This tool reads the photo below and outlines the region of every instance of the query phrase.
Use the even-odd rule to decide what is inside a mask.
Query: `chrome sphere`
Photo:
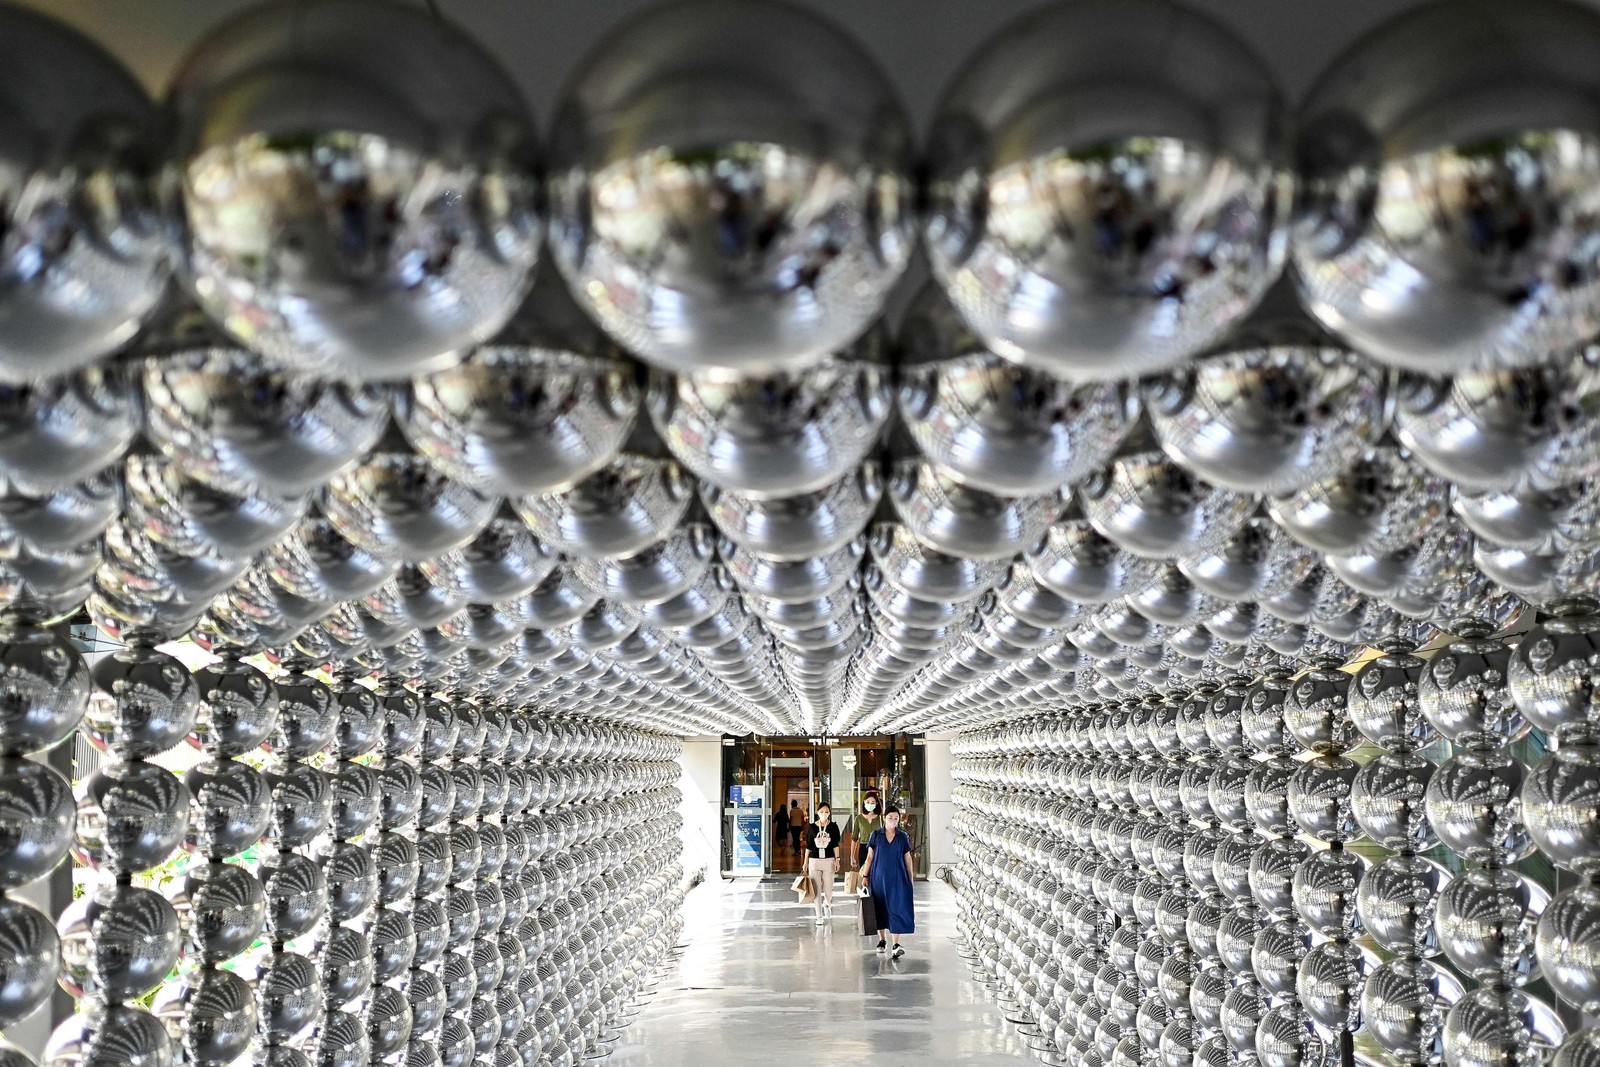
[[[962,484],[926,460],[903,460],[896,464],[888,483],[889,497],[903,526],[930,549],[949,556],[978,561],[1001,561],[1037,547],[1060,512],[1063,501],[1059,491],[1033,496],[1002,496]]]
[[[1381,1046],[1405,1062],[1417,1064],[1439,1063],[1442,1059],[1442,1034],[1446,1012],[1462,993],[1461,984],[1454,976],[1425,960],[1400,958],[1377,967],[1368,978],[1361,998],[1361,1016],[1367,1031]]]
[[[1505,868],[1481,868],[1460,872],[1439,895],[1436,926],[1443,951],[1463,972],[1486,983],[1524,985],[1538,975],[1535,953],[1535,929],[1549,898],[1547,893],[1527,877]]]
[[[724,537],[746,551],[773,560],[792,562],[837,551],[856,539],[873,519],[883,494],[883,480],[877,466],[870,462],[831,485],[812,493],[777,499],[758,499],[703,484],[699,494],[708,513]]]
[[[886,330],[877,325],[846,351],[806,367],[759,374],[714,368],[672,374],[652,373],[647,404],[657,431],[679,462],[705,482],[755,498],[782,497],[817,491],[845,477],[867,457],[891,413]]]
[[[625,23],[585,60],[557,105],[551,148],[551,251],[579,301],[615,339],[654,366],[683,373],[713,367],[761,374],[813,364],[846,347],[865,330],[909,261],[913,239],[910,129],[892,88],[869,56],[830,22],[787,4],[746,5],[735,0],[683,0],[649,10]]]
[[[331,480],[321,497],[322,510],[335,529],[353,544],[378,557],[414,562],[462,548],[475,539],[494,517],[497,502],[444,475],[400,441],[382,443],[357,466]]]
[[[42,628],[16,624],[0,627],[0,747],[8,754],[25,754],[50,748],[69,736],[84,718],[91,695],[91,677],[81,655],[64,636]]]
[[[6,43],[0,94],[7,125],[0,141],[0,229],[8,234],[0,263],[0,379],[15,383],[66,374],[120,348],[135,335],[141,320],[157,303],[166,285],[165,253],[150,189],[157,116],[147,95],[107,51],[59,22],[15,5],[0,11],[0,36]]]
[[[1596,179],[1596,163],[1578,147],[1600,132],[1597,121],[1572,111],[1573,103],[1600,88],[1592,56],[1600,46],[1600,15],[1579,5],[1542,0],[1511,10],[1490,0],[1429,5],[1407,12],[1366,36],[1323,73],[1301,108],[1297,156],[1302,185],[1293,232],[1293,253],[1305,303],[1316,317],[1362,352],[1396,366],[1428,373],[1522,365],[1555,359],[1594,335],[1595,283],[1580,253],[1596,232],[1576,198]]]
[[[1502,864],[1513,863],[1527,856],[1534,848],[1523,821],[1522,800],[1525,772],[1519,761],[1501,750],[1463,750],[1439,766],[1428,782],[1425,804],[1429,824],[1444,844],[1469,862]]]
[[[1271,497],[1267,502],[1269,514],[1290,536],[1309,548],[1326,553],[1342,555],[1361,553],[1384,555],[1398,552],[1413,544],[1447,514],[1449,483],[1424,471],[1408,453],[1390,446],[1381,446],[1354,461],[1344,472],[1314,481],[1292,493]]]
[[[1554,864],[1588,878],[1600,874],[1600,785],[1600,727],[1569,727],[1556,750],[1548,753],[1529,772],[1521,794],[1522,814],[1530,836],[1542,854]]]
[[[510,496],[563,490],[605,466],[625,443],[637,417],[641,392],[635,367],[575,306],[559,276],[543,271],[516,317],[490,341],[472,351],[459,365],[414,380],[396,399],[397,424],[416,450],[452,478],[484,494]]]
[[[1594,474],[1599,446],[1592,411],[1600,384],[1600,350],[1590,348],[1578,353],[1562,353],[1560,361],[1548,366],[1461,371],[1446,377],[1402,375],[1396,419],[1396,436],[1427,467],[1469,493],[1554,490]]]
[[[1562,1000],[1581,1012],[1591,1014],[1600,1009],[1600,886],[1584,884],[1569,888],[1555,897],[1540,916],[1535,935],[1535,952],[1541,975]]]
[[[1227,342],[1221,349],[1147,381],[1143,388],[1145,407],[1163,449],[1186,468],[1215,485],[1244,492],[1287,494],[1339,473],[1380,439],[1388,424],[1390,412],[1389,375],[1312,327],[1292,321],[1264,323]]]
[[[219,325],[273,361],[316,375],[371,380],[395,379],[449,367],[469,346],[487,340],[507,321],[524,297],[540,245],[534,136],[517,89],[483,49],[446,22],[414,9],[391,11],[368,0],[318,0],[312,4],[252,10],[224,24],[195,46],[176,74],[167,97],[174,130],[171,180],[181,241],[178,262],[186,287]]]
[[[1108,461],[1133,425],[1139,409],[1137,395],[1126,382],[1074,383],[1041,368],[1019,365],[991,352],[971,330],[939,289],[931,284],[916,299],[902,328],[898,403],[901,419],[920,451],[944,473],[979,489],[1006,496],[1040,495],[1077,482]]]
[[[95,365],[61,376],[8,386],[0,392],[0,474],[24,494],[42,495],[69,488],[99,473],[104,468],[120,461],[137,433],[138,416],[128,373],[118,365]],[[58,551],[68,546],[57,544],[50,547]]]
[[[537,537],[558,550],[581,556],[624,556],[638,551],[659,539],[679,523],[692,500],[692,484],[675,462],[633,452],[622,452],[607,465],[569,489],[515,498],[511,504]]]
[[[1401,854],[1390,856],[1367,870],[1358,889],[1357,906],[1364,931],[1387,950],[1406,956],[1431,957],[1441,952],[1434,920],[1439,893],[1452,877],[1443,866],[1422,856]]]
[[[45,1050],[45,1062],[52,1065],[82,1065],[86,1067],[110,1067],[114,1064],[129,1067],[170,1067],[174,1062],[173,1043],[162,1021],[144,1009],[119,1004],[70,1015],[53,1032]]]
[[[1276,277],[1283,261],[1286,195],[1282,104],[1269,72],[1247,47],[1202,15],[1166,3],[1076,0],[1024,16],[983,46],[959,75],[938,109],[929,143],[931,200],[924,236],[935,276],[989,348],[1007,358],[1080,379],[1119,379],[1171,367],[1216,341],[1254,306]],[[1181,65],[1160,60],[1175,47],[1192,60]],[[1201,68],[1225,73],[1215,80],[1195,75]]]
[[[1496,1067],[1507,1064],[1533,1064],[1550,1062],[1554,1049],[1566,1038],[1566,1027],[1550,1006],[1518,989],[1482,986],[1463,996],[1448,1012],[1443,1033],[1443,1051],[1446,1062],[1453,1067]]]
[[[1139,452],[1119,457],[1083,484],[1079,494],[1084,513],[1095,530],[1130,553],[1147,558],[1167,559],[1199,555],[1219,549],[1246,523],[1257,507],[1254,497],[1207,484],[1159,452]]]
[[[1536,727],[1553,735],[1567,728],[1600,724],[1600,714],[1594,706],[1591,695],[1600,681],[1600,616],[1582,611],[1576,614],[1561,614],[1531,628],[1517,644],[1508,669],[1509,693],[1518,710]]]
[[[294,373],[244,349],[221,343],[186,319],[187,337],[162,345],[166,352],[145,360],[141,377],[146,436],[175,466],[210,486],[243,495],[265,492],[284,497],[302,496],[354,464],[377,442],[389,419],[387,390]]]

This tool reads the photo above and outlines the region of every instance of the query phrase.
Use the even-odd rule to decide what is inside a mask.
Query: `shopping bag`
[[[813,902],[816,897],[816,886],[808,875],[797,880],[795,887],[799,897],[799,903],[803,905]]]
[[[860,887],[860,878],[859,871],[851,870],[846,873],[845,880],[845,891],[846,895],[852,895],[856,893]]]
[[[876,905],[874,898],[868,895],[858,897],[859,906],[858,925],[858,931],[861,936],[871,936],[879,933]]]

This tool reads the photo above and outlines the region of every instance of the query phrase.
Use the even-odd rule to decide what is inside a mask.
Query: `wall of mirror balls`
[[[1425,2],[1371,33],[1291,105],[1252,49],[1206,17],[1163,0],[1077,0],[1045,5],[976,49],[921,132],[862,46],[820,16],[771,0],[678,0],[630,19],[577,65],[542,135],[506,72],[444,16],[379,0],[302,0],[253,8],[204,37],[154,102],[101,46],[40,13],[0,6],[0,1020],[9,1037],[62,987],[76,1000],[46,1043],[0,1045],[3,1066],[563,1067],[606,1054],[680,937],[676,739],[721,734],[957,733],[964,951],[1045,1061],[1087,1065],[1600,1064],[1600,588],[1600,11],[1556,0]],[[903,317],[884,314],[915,260],[929,269]],[[89,621],[112,647],[90,662],[67,629]],[[61,758],[73,738],[104,754],[93,773]],[[81,896],[50,894],[70,853]]]

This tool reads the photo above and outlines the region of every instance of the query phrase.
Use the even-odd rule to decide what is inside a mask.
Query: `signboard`
[[[731,807],[732,861],[734,875],[759,875],[763,873],[763,838],[767,817],[765,807],[765,787],[758,785],[733,785],[728,788]]]
[[[762,836],[766,820],[764,807],[760,803],[753,805],[741,805],[735,809],[734,826],[733,869],[735,874],[763,874],[762,847]]]

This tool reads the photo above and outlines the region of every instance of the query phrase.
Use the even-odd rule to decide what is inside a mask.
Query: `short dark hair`
[[[890,805],[887,810],[883,813],[885,817],[890,814],[902,814],[902,810],[896,805]]]
[[[791,807],[798,807],[798,800],[791,800]]]

